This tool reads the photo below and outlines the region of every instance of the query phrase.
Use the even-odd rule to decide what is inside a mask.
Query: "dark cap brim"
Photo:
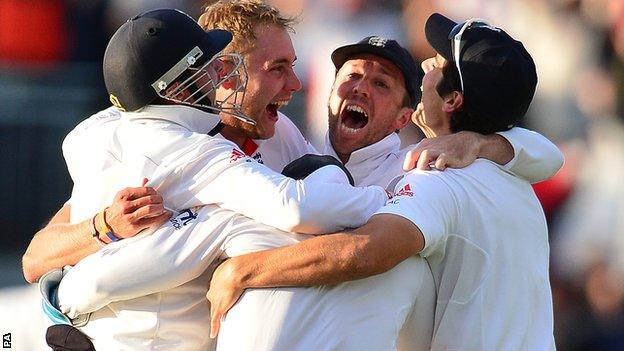
[[[220,29],[214,29],[206,31],[206,36],[210,45],[210,52],[206,53],[209,57],[211,57],[220,52],[231,42],[232,38],[232,34],[228,31]]]
[[[427,19],[425,26],[425,35],[428,42],[434,49],[437,52],[442,56],[449,61],[453,61],[451,46],[451,40],[448,38],[451,31],[457,24],[457,23],[438,13],[434,13]]]

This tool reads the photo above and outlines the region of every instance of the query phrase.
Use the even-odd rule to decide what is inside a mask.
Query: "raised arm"
[[[45,227],[35,234],[22,259],[22,266],[25,279],[31,283],[35,282],[45,273],[55,268],[61,268],[67,265],[74,265],[87,256],[99,250],[103,244],[111,242],[103,232],[98,234],[99,241],[93,237],[92,218],[74,224],[70,224],[70,217],[71,205],[65,204]],[[117,237],[124,238],[134,236],[142,230],[151,226],[158,226],[167,220],[171,214],[163,212],[162,199],[152,188],[146,187],[126,188],[117,193],[114,201],[106,211],[106,221]]]
[[[504,166],[508,170],[518,176],[532,183],[541,181],[551,177],[563,166],[563,154],[553,143],[539,133],[516,127],[508,131],[490,135],[482,135],[477,133],[465,131],[435,138],[424,139],[406,154],[404,170],[408,171],[415,168],[422,169],[429,169],[432,164],[436,168],[442,170],[448,167],[453,168],[462,168],[472,163],[477,158],[485,158]]]

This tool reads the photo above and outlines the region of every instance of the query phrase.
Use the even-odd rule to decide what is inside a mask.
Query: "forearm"
[[[305,286],[331,284],[357,279],[366,276],[364,260],[357,258],[357,252],[362,250],[364,238],[342,233],[310,239],[294,246],[258,252],[233,258],[231,262],[236,276],[240,279],[240,286],[247,288],[273,287],[284,286]]]
[[[45,273],[55,268],[61,268],[66,265],[74,265],[85,257],[99,250],[100,246],[92,237],[89,220],[75,224],[62,223],[56,224],[50,224],[35,234],[24,255],[22,261],[24,277],[30,283],[35,282]]]
[[[222,253],[221,247],[228,236],[225,222],[216,219],[210,220],[212,216],[218,216],[219,211],[207,206],[197,211],[185,211],[153,232],[144,232],[138,236],[113,243],[82,260],[65,275],[58,289],[58,302],[62,312],[71,317],[95,311],[115,301],[127,300],[174,288],[194,279],[201,275],[213,261],[218,259]],[[186,220],[185,225],[180,224]]]
[[[305,286],[334,284],[367,277],[385,272],[406,258],[419,252],[423,244],[418,238],[422,236],[416,227],[402,220],[398,223],[376,215],[367,225],[350,233],[340,233],[315,237],[293,246],[259,252],[238,257],[232,259],[231,266],[235,279],[242,288],[250,288],[282,286]]]
[[[514,157],[514,149],[511,143],[507,139],[500,135],[496,134],[492,134],[488,135],[484,135],[479,150],[478,157],[487,159],[500,165],[504,165],[511,161]]]

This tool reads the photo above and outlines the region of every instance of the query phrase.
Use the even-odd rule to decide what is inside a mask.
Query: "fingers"
[[[163,200],[162,196],[158,194],[154,195],[147,195],[128,202],[125,207],[125,213],[130,213],[135,211],[140,208],[151,205],[160,205],[164,210]],[[161,210],[159,213],[155,213],[157,215],[163,212]]]
[[[140,231],[149,227],[158,227],[166,222],[170,217],[171,219],[172,212],[164,210],[165,212],[157,216],[152,217],[144,218],[135,222],[135,226],[138,231]]]
[[[170,217],[171,213],[165,210],[162,196],[159,195],[153,187],[129,187],[118,192],[112,204],[108,207],[106,220],[117,236],[121,238],[127,238],[135,235],[144,229],[157,224],[162,224]]]
[[[128,187],[118,192],[115,197],[116,200],[133,200],[141,197],[153,195],[158,195],[155,189],[151,187]]]
[[[160,204],[151,204],[143,206],[128,214],[127,214],[129,222],[137,222],[144,219],[147,219],[159,216],[165,213],[165,209],[162,203]]]
[[[214,307],[216,306],[212,306],[211,311],[210,333],[210,338],[215,339],[217,336],[220,328],[221,314],[217,312],[217,308]]]
[[[420,153],[417,148],[413,150],[410,150],[406,155],[403,165],[403,170],[406,172],[410,171],[415,168],[417,163],[420,156]]]
[[[438,150],[425,148],[427,146],[421,147],[420,146],[408,152],[406,155],[403,166],[403,170],[407,172],[414,169],[425,170],[430,170],[434,163],[438,159],[441,154]]]
[[[445,153],[441,153],[436,159],[434,164],[436,169],[439,170],[443,170],[447,168],[448,164],[448,157]]]
[[[422,170],[431,170],[431,166],[433,165],[435,160],[436,160],[440,153],[436,150],[427,149],[423,151],[422,151],[420,157],[416,166],[417,169]]]
[[[214,339],[217,336],[220,329],[220,325],[221,319],[223,315],[223,311],[220,307],[220,304],[216,303],[219,301],[213,301],[212,295],[212,291],[210,288],[206,295],[206,297],[210,303],[210,312],[211,316],[210,327],[210,338]]]

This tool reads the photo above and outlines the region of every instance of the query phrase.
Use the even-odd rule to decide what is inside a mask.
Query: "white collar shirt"
[[[351,173],[354,179],[355,184],[359,186],[377,185],[385,187],[397,176],[403,174],[402,165],[407,149],[401,151],[401,142],[397,133],[392,133],[376,143],[354,151],[351,155],[345,166]],[[325,154],[331,155],[338,158],[329,139],[329,133],[327,133],[325,140]]]

